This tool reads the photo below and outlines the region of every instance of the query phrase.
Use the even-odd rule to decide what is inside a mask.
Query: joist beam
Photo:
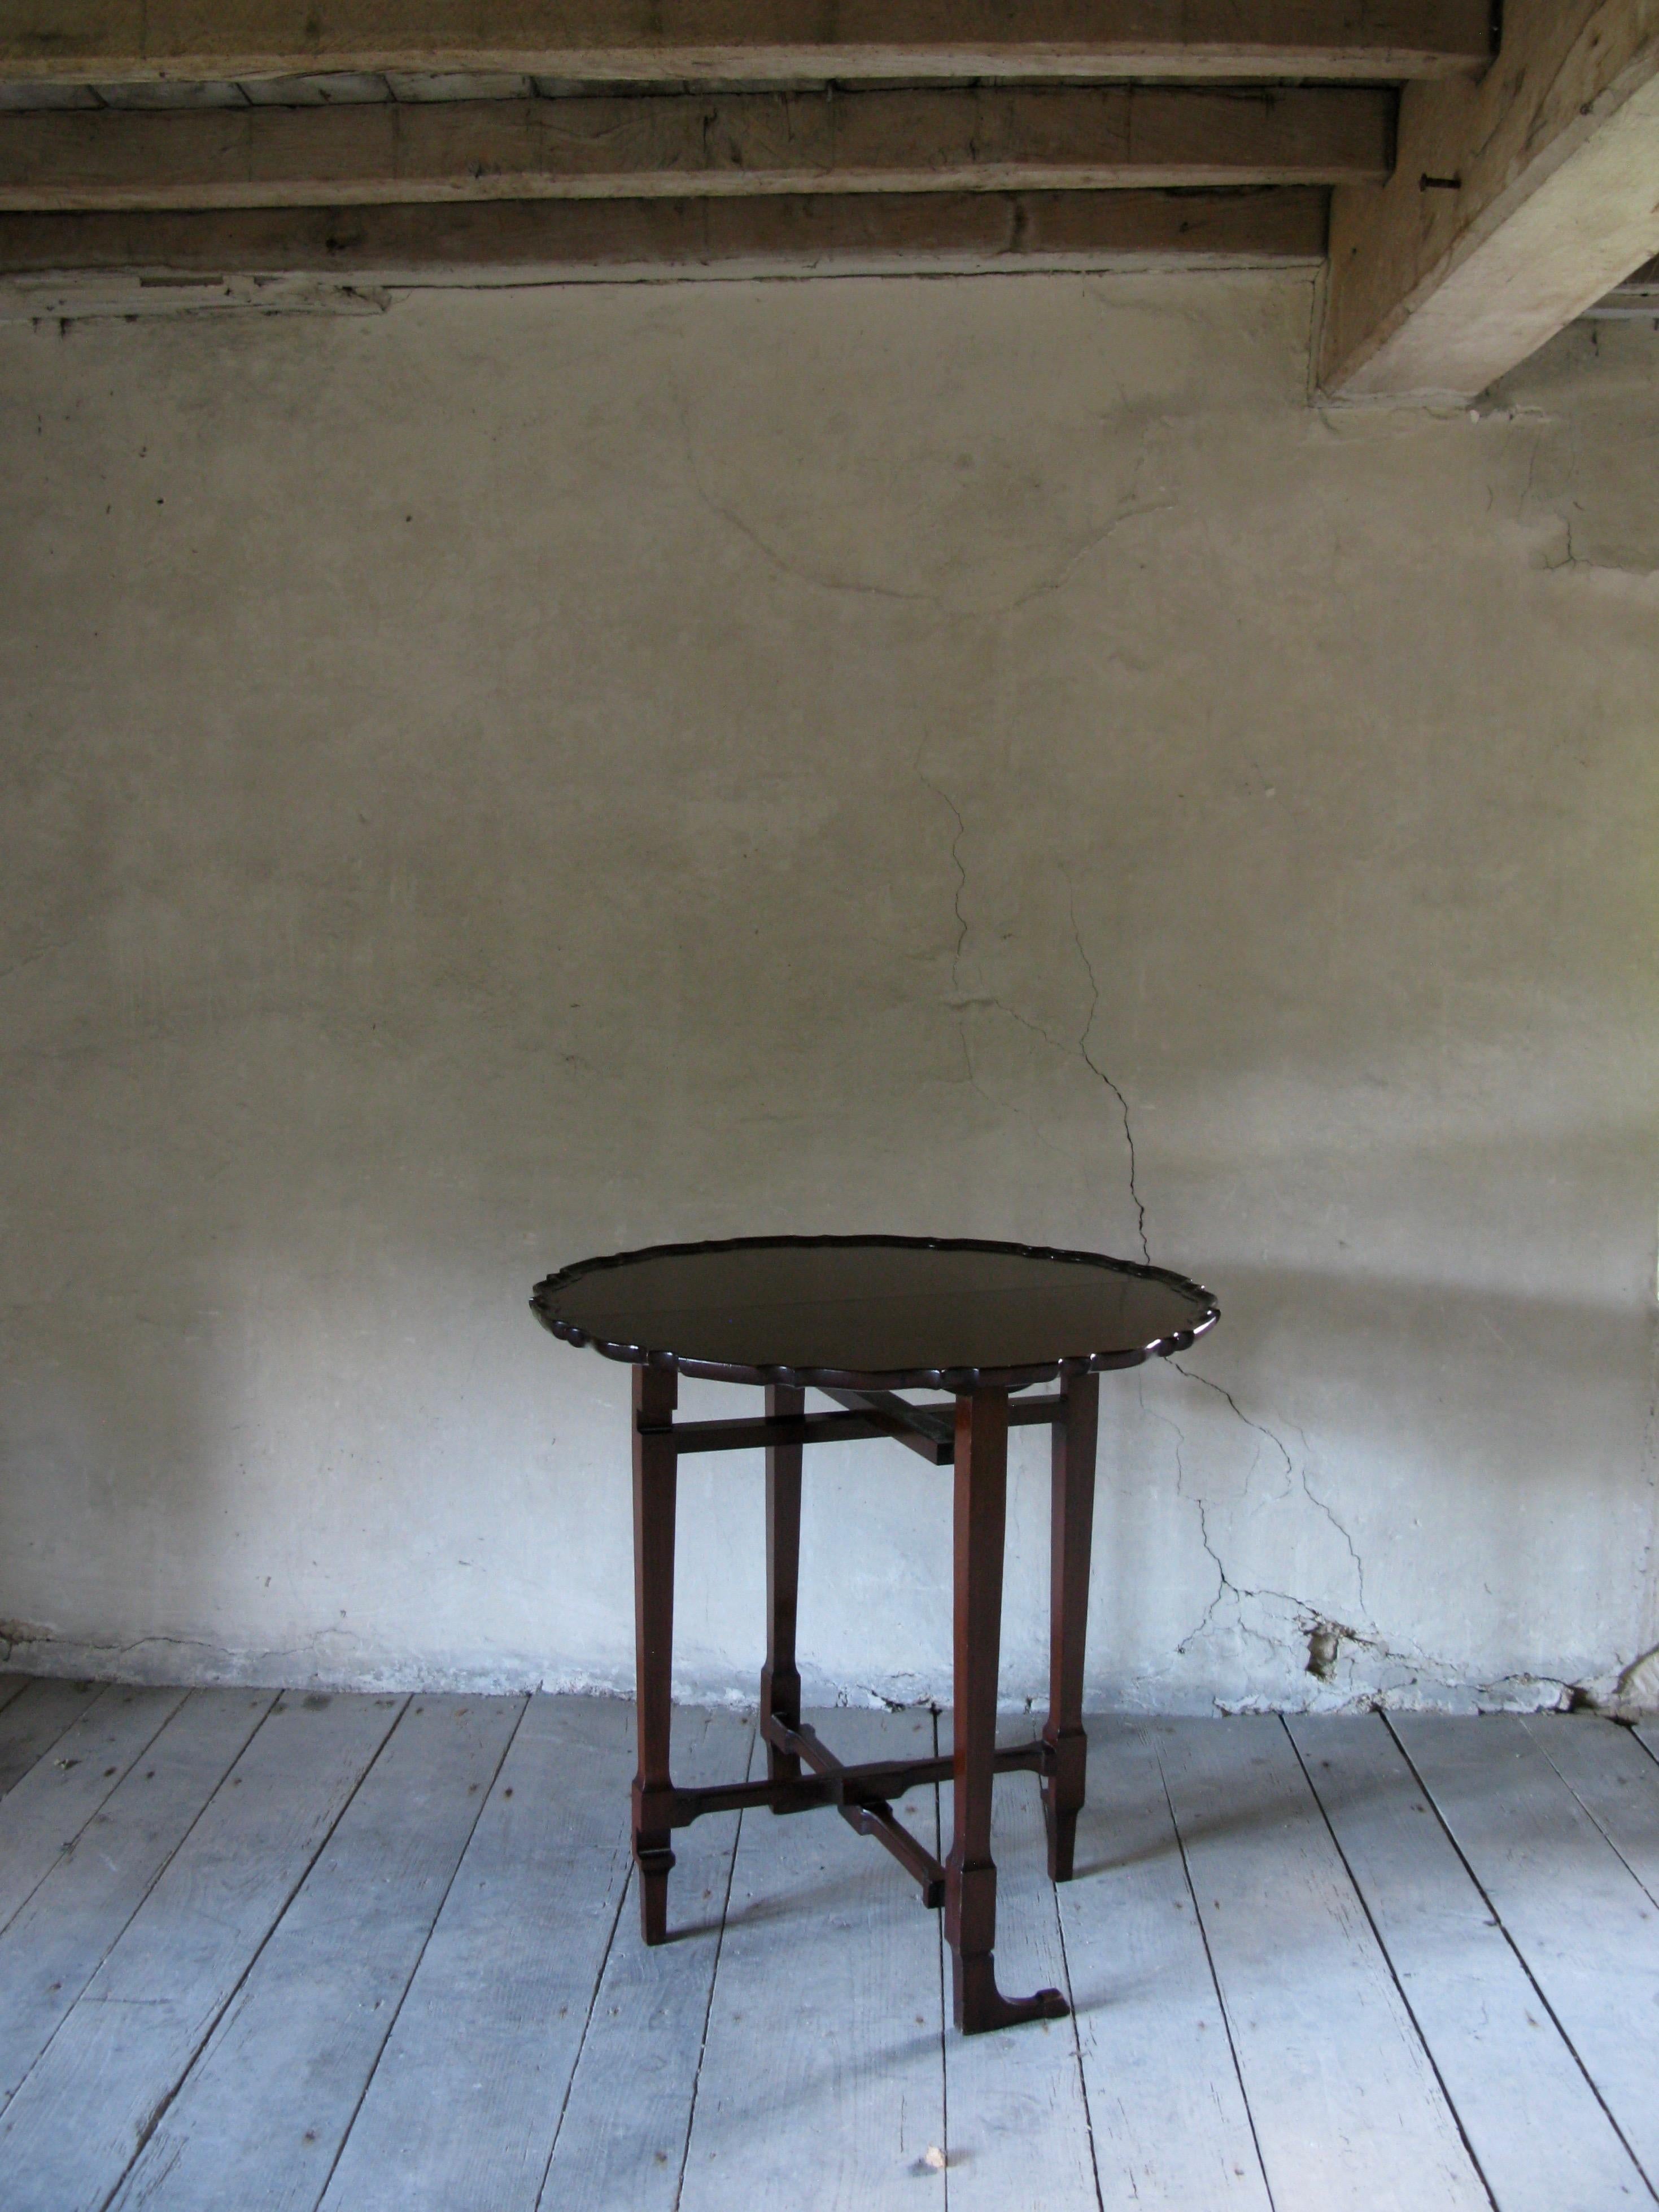
[[[1333,196],[1330,274],[1317,378],[1326,392],[1344,397],[1444,393],[1470,398],[1520,362],[1659,250],[1659,0],[1505,0],[1501,55],[1483,82],[1408,86],[1401,100],[1396,170],[1386,186],[1345,189]]]
[[[503,198],[1121,189],[1379,181],[1389,174],[1395,101],[1389,91],[1332,87],[1243,91],[1106,87],[604,96],[509,101],[157,112],[27,113],[0,118],[0,210],[25,212],[324,206]]]
[[[1231,193],[948,194],[714,198],[697,200],[550,200],[265,211],[0,216],[0,278],[113,277],[161,289],[198,281],[320,273],[356,287],[691,276],[1182,266],[1316,265],[1324,252],[1327,194],[1312,187]]]
[[[1659,325],[1659,259],[1641,265],[1586,312],[1593,319],[1645,320]]]
[[[1488,58],[1490,0],[0,0],[0,76],[71,82],[164,78],[223,81],[337,72],[517,73],[573,80],[819,80],[878,77],[1334,78],[1381,82],[1478,70]]]

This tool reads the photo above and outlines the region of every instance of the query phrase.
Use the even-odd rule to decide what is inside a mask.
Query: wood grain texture
[[[204,1691],[193,1695],[37,1887],[0,1938],[0,2094],[11,2097],[99,1970],[273,1704],[272,1692]],[[0,2124],[0,2159],[5,2155],[13,2122],[10,2114]]]
[[[1401,101],[1397,167],[1387,186],[1343,188],[1333,199],[1330,277],[1316,366],[1322,389],[1346,397],[1438,392],[1471,397],[1525,357],[1659,249],[1659,198],[1652,186],[1659,156],[1659,8],[1653,0],[1504,0],[1501,53],[1484,80],[1408,86]]]
[[[1224,1722],[1162,1722],[1148,1729],[1165,1776],[1276,2212],[1484,2212],[1489,2203],[1424,2048],[1280,1721],[1236,1717]]]
[[[0,1796],[12,1789],[52,1747],[100,1694],[101,1684],[44,1679],[30,1681],[0,1711]]]
[[[1659,1907],[1659,1765],[1627,1729],[1590,1714],[1523,1716],[1522,1724],[1655,1904]]]
[[[961,0],[947,11],[926,0],[478,0],[459,11],[447,0],[244,0],[232,8],[202,0],[0,0],[0,76],[68,82],[155,77],[218,79],[340,71],[519,72],[594,79],[1051,75],[1391,77],[1478,69],[1488,56],[1489,20],[1484,0],[1186,0],[1176,12],[1164,0],[1027,0],[1015,11],[990,0]]]
[[[1288,1728],[1500,2212],[1596,2212],[1650,2202],[1645,2181],[1606,2117],[1575,2057],[1453,1846],[1382,1718],[1293,1718]]]
[[[629,1867],[629,1790],[635,1760],[631,1709],[615,1699],[538,1697],[532,1700],[501,1767],[378,2063],[324,2201],[347,2212],[533,2212],[589,2012],[612,1937]]]
[[[734,2204],[1020,2206],[1022,2212],[1268,2212],[1258,2136],[1279,2212],[1607,2211],[1654,2203],[1640,2168],[1658,2038],[1659,1911],[1650,1893],[1659,1769],[1633,1734],[1588,1717],[1395,1721],[1451,1826],[1450,1836],[1382,1719],[1090,1723],[1092,1758],[1073,1882],[1049,1887],[1034,1778],[999,1778],[991,1832],[1001,1873],[998,1960],[1009,1984],[1068,1984],[1073,2018],[964,2041],[946,2026],[939,1923],[898,1869],[830,1815],[722,1814],[675,1832],[675,1939],[647,1952],[625,1894],[631,1709],[604,1701],[536,1699],[500,1765],[517,1699],[416,1699],[393,1735],[400,1699],[283,1698],[224,1772],[260,1701],[246,1692],[194,1692],[142,1747],[171,1692],[105,1690],[20,1790],[0,1818],[33,1856],[107,1790],[0,1937],[0,2008],[9,1974],[25,2007],[0,2019],[0,2054],[9,2054],[46,1984],[103,1957],[82,1996],[58,1990],[61,2023],[0,2122],[0,2203],[10,2212],[236,2205],[420,2212],[705,2212]],[[672,1715],[674,1779],[696,1786],[760,1770],[750,1721],[683,1708]],[[931,1755],[927,1715],[819,1715],[826,1741],[848,1759]],[[933,1850],[950,1815],[928,1786],[901,1808]],[[88,1775],[94,1744],[130,1757],[124,1776]],[[1448,2096],[1492,2190],[1480,2187],[1450,2119]]]
[[[1103,2212],[1270,2212],[1265,2180],[1156,1754],[1142,1729],[1127,1721],[1091,1718],[1089,1792],[1079,1824],[1075,1878],[1057,1896]]]
[[[1652,2093],[1659,2041],[1659,1911],[1516,1716],[1492,1716],[1468,1723],[1432,1716],[1401,1715],[1392,1724],[1437,1809],[1631,2149],[1651,2182],[1659,2179],[1659,2100]]]
[[[1072,269],[1158,265],[1224,267],[1316,264],[1324,252],[1328,193],[1312,187],[1266,192],[1184,193],[834,195],[696,200],[488,202],[435,206],[228,212],[0,216],[0,275],[132,272],[143,276],[323,273],[356,284],[732,275]]]
[[[1395,96],[1373,88],[1279,88],[1247,93],[1142,87],[647,95],[301,108],[22,113],[0,118],[0,210],[27,212],[346,205],[524,198],[1113,189],[1382,182],[1389,173]]]
[[[285,1695],[274,1705],[223,1784],[198,1807],[199,1815],[0,2121],[0,2167],[12,2177],[7,2212],[96,2212],[118,2183],[306,1874],[403,1707],[402,1698],[334,1698]],[[197,1692],[202,1698],[247,1694]]]
[[[172,2212],[257,2204],[264,2212],[309,2212],[316,2204],[392,2028],[526,1703],[523,1698],[421,1696],[411,1700],[175,2098],[151,2132],[109,2212]]]
[[[648,1949],[640,1942],[631,1901],[623,1905],[594,1999],[541,2192],[540,2212],[585,2212],[614,2203],[632,2212],[674,2212],[679,2189],[740,1820],[771,1826],[769,1814],[748,1813],[709,1817],[675,1834],[676,1931],[669,1943]],[[681,1709],[674,1716],[673,1769],[677,1780],[690,1784],[738,1778],[757,1770],[760,1759],[751,1723],[731,1713]]]
[[[735,2205],[858,2205],[863,2212],[915,2207],[928,2148],[945,2146],[940,1944],[938,1917],[921,1905],[913,1882],[880,1850],[833,1817],[750,1814],[744,1814],[685,2164],[680,2212],[726,2212]],[[847,1762],[931,1753],[933,1726],[928,1714],[841,1711],[807,1717]],[[905,1797],[896,1809],[909,1826],[933,1832],[933,1789]]]
[[[0,1929],[3,1929],[40,1882],[71,1850],[85,1826],[184,1701],[185,1691],[110,1685],[0,1803]]]

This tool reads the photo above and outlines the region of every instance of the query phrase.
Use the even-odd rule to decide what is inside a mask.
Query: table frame
[[[640,1364],[634,1370],[634,1493],[638,1756],[631,1821],[644,1942],[665,1942],[672,1831],[708,1814],[763,1805],[781,1816],[832,1805],[856,1831],[880,1840],[919,1884],[925,1904],[945,1911],[957,2026],[970,2035],[1068,2011],[1060,1990],[1006,1998],[995,1983],[996,1869],[990,1846],[994,1776],[1023,1769],[1040,1776],[1051,1879],[1072,1878],[1078,1815],[1085,1802],[1087,1746],[1082,1709],[1098,1406],[1097,1373],[1062,1373],[1055,1393],[1014,1398],[1006,1384],[959,1389],[952,1402],[917,1407],[887,1390],[828,1389],[838,1412],[807,1413],[804,1388],[769,1383],[763,1418],[676,1423],[678,1373],[669,1364]],[[890,1437],[954,1474],[953,1747],[951,1756],[844,1765],[802,1719],[796,1644],[803,1448],[812,1443]],[[677,1470],[682,1455],[761,1446],[766,1449],[767,1656],[761,1679],[760,1728],[769,1761],[766,1778],[695,1788],[677,1787],[671,1776],[670,1730]],[[1048,1718],[1038,1739],[999,1750],[995,1741],[1010,1425],[1048,1425],[1052,1439],[1050,1692]],[[892,1805],[908,1789],[947,1779],[954,1785],[954,1839],[943,1864],[896,1820]]]

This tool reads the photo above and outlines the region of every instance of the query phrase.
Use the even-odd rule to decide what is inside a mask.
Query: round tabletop
[[[850,1389],[1022,1387],[1063,1374],[1126,1367],[1184,1349],[1220,1317],[1210,1291],[1172,1272],[1097,1255],[979,1241],[866,1237],[761,1238],[659,1247],[580,1261],[543,1280],[532,1296],[532,1311],[555,1336],[620,1360],[659,1365],[717,1380]]]

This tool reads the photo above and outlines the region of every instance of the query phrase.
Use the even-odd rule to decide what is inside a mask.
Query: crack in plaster
[[[1053,570],[1000,603],[985,608],[951,605],[936,592],[854,580],[819,570],[786,556],[746,518],[708,488],[699,464],[684,394],[677,392],[675,398],[690,481],[702,505],[745,538],[780,574],[822,590],[927,606],[949,617],[997,620],[1018,612],[1036,599],[1062,592],[1079,567],[1125,524],[1144,517],[1172,511],[1177,502],[1168,499],[1141,502],[1139,484],[1149,457],[1149,434],[1144,431],[1127,489],[1104,522],[1091,531],[1063,556]]]
[[[1304,1494],[1342,1539],[1354,1567],[1360,1613],[1375,1636],[1375,1624],[1370,1621],[1365,1595],[1364,1562],[1350,1532],[1327,1500],[1312,1489],[1304,1463],[1297,1468],[1282,1438],[1270,1428],[1244,1413],[1231,1390],[1185,1366],[1172,1356],[1168,1364],[1187,1378],[1223,1398],[1239,1421],[1271,1442],[1283,1459],[1287,1482],[1297,1481]],[[1366,1640],[1339,1623],[1332,1625],[1358,1642]]]
[[[707,509],[744,537],[780,574],[822,590],[895,601],[929,605],[944,611],[935,596],[927,592],[846,579],[815,570],[788,559],[742,515],[713,493],[704,481],[691,428],[689,409],[683,393],[676,393],[676,403],[689,478],[699,500]]]
[[[1169,1364],[1185,1378],[1221,1398],[1240,1424],[1272,1444],[1283,1463],[1286,1496],[1294,1484],[1340,1536],[1353,1566],[1362,1628],[1337,1620],[1292,1592],[1234,1582],[1209,1530],[1209,1500],[1187,1486],[1183,1431],[1166,1415],[1157,1413],[1176,1437],[1176,1494],[1192,1504],[1198,1515],[1201,1544],[1217,1574],[1217,1588],[1200,1620],[1176,1647],[1182,1655],[1208,1628],[1229,1595],[1237,1608],[1235,1627],[1278,1656],[1281,1648],[1277,1639],[1243,1619],[1243,1600],[1270,1599],[1291,1607],[1309,1639],[1308,1672],[1329,1680],[1343,1642],[1418,1669],[1425,1658],[1393,1649],[1381,1636],[1369,1612],[1362,1556],[1350,1531],[1328,1500],[1315,1491],[1304,1463],[1299,1468],[1277,1431],[1246,1414],[1231,1391],[1171,1358]],[[1089,984],[1091,1000],[1074,1050],[1115,1103],[1127,1156],[1127,1181],[1144,1260],[1152,1265],[1146,1203],[1141,1195],[1132,1113],[1124,1090],[1090,1049],[1101,1000],[1097,975],[1083,939],[1073,897],[1067,903],[1073,944]],[[969,927],[963,904],[969,878],[961,848],[966,834],[965,818],[953,798],[926,774],[919,751],[915,771],[924,789],[950,813],[954,827],[949,854],[956,878],[951,906],[957,932],[951,957],[952,1000],[968,1080],[979,1095],[995,1105],[977,1079],[967,1036],[966,1019],[970,1002],[961,994],[961,963]],[[1044,1026],[989,993],[979,1001],[989,1005],[1057,1052],[1069,1048]]]
[[[1306,1431],[1292,1423],[1302,1439],[1303,1459],[1297,1471],[1301,1487],[1309,1499],[1327,1519],[1342,1539],[1353,1565],[1360,1613],[1370,1624],[1370,1619],[1365,1589],[1364,1562],[1349,1530],[1327,1500],[1314,1490],[1310,1481],[1307,1470],[1309,1450]]]
[[[1175,1438],[1177,1496],[1192,1503],[1197,1510],[1201,1543],[1217,1574],[1217,1589],[1199,1622],[1176,1645],[1177,1653],[1184,1656],[1188,1647],[1207,1627],[1229,1590],[1237,1594],[1209,1534],[1206,1503],[1202,1497],[1187,1492],[1185,1486],[1184,1436],[1176,1422],[1146,1406],[1143,1383],[1139,1390],[1141,1407],[1170,1428]]]
[[[1002,616],[1015,613],[1041,597],[1054,595],[1064,589],[1081,564],[1126,523],[1147,516],[1172,511],[1176,503],[1171,499],[1133,505],[1140,472],[1146,457],[1144,453],[1137,463],[1127,502],[1121,504],[1109,519],[1072,552],[1054,574],[1031,585],[996,611]]]
[[[1526,480],[1516,513],[1520,522],[1526,520],[1526,510],[1533,499],[1533,486],[1537,481],[1537,458],[1544,450],[1544,442],[1552,430],[1548,419],[1535,437],[1526,461]],[[1566,551],[1560,560],[1546,560],[1543,567],[1553,576],[1559,568],[1593,568],[1595,562],[1582,562],[1573,542],[1573,514],[1556,514],[1552,518],[1566,530]],[[1578,463],[1574,461],[1566,472],[1566,492],[1573,483],[1573,472]]]
[[[1303,1464],[1297,1465],[1278,1431],[1245,1413],[1231,1390],[1173,1358],[1169,1362],[1183,1377],[1221,1398],[1239,1424],[1270,1443],[1283,1462],[1287,1492],[1294,1483],[1341,1539],[1353,1568],[1361,1627],[1336,1620],[1292,1592],[1235,1583],[1211,1534],[1209,1499],[1187,1486],[1183,1432],[1163,1414],[1176,1439],[1176,1492],[1197,1511],[1201,1545],[1217,1575],[1217,1588],[1200,1620],[1176,1647],[1182,1654],[1209,1628],[1230,1595],[1237,1610],[1237,1630],[1278,1655],[1279,1641],[1243,1619],[1243,1600],[1272,1600],[1292,1608],[1309,1638],[1308,1672],[1328,1682],[1344,1643],[1443,1680],[1456,1672],[1408,1643],[1398,1647],[1382,1636],[1370,1613],[1363,1557],[1347,1525],[1309,1479],[1304,1432]],[[1002,1110],[978,1079],[966,1029],[970,1003],[986,1003],[1057,1052],[1070,1048],[1042,1024],[988,992],[972,1002],[962,996],[961,969],[969,926],[964,906],[969,876],[961,852],[967,823],[953,798],[927,775],[918,753],[915,772],[925,790],[950,813],[954,826],[949,854],[956,880],[951,899],[956,935],[951,955],[952,1002],[967,1080],[988,1104]],[[952,613],[934,594],[827,574],[788,559],[746,519],[708,489],[699,465],[684,398],[679,411],[690,478],[704,507],[743,535],[778,573],[820,589],[932,606]],[[1131,1111],[1124,1089],[1091,1049],[1101,997],[1097,972],[1083,939],[1073,899],[1069,909],[1073,944],[1091,989],[1090,1006],[1074,1046],[1078,1056],[1114,1100],[1127,1154],[1128,1185],[1143,1259],[1153,1264]],[[1066,555],[1057,568],[991,612],[1006,616],[1065,587],[1081,564],[1127,522],[1171,509],[1175,501],[1139,502],[1139,486],[1148,454],[1143,444],[1127,491],[1109,518]],[[1486,1688],[1490,1692],[1513,1682],[1556,1689],[1564,1702],[1583,1692],[1544,1676],[1504,1677]],[[1519,508],[1523,515],[1531,500],[1543,437],[1534,440]],[[1562,516],[1566,535],[1566,558],[1551,567],[1580,565],[1570,516]]]
[[[956,825],[949,853],[957,879],[952,896],[953,912],[957,926],[957,937],[951,954],[951,1004],[967,1083],[995,1111],[997,1103],[979,1081],[968,1037],[966,1019],[967,1006],[961,994],[959,975],[961,960],[969,926],[962,902],[967,885],[967,872],[959,851],[965,831],[965,821],[955,802],[927,777],[921,766],[922,752],[918,750],[915,772],[926,790],[949,811]]]
[[[951,956],[951,979],[953,992],[960,995],[959,973],[961,958],[968,932],[968,923],[961,903],[967,887],[967,872],[959,852],[965,832],[965,821],[954,800],[927,776],[919,752],[915,771],[926,789],[949,811],[956,826],[950,849],[950,858],[957,879],[953,896],[953,911],[958,931]]]
[[[1647,582],[1655,573],[1654,564],[1598,559],[1594,553],[1582,550],[1574,518],[1585,513],[1583,502],[1574,495],[1582,459],[1581,425],[1559,415],[1523,404],[1481,413],[1481,419],[1507,419],[1511,424],[1536,420],[1540,424],[1529,446],[1526,478],[1515,505],[1514,520],[1523,527],[1539,529],[1553,523],[1563,532],[1564,547],[1553,558],[1548,551],[1539,554],[1537,564],[1547,574],[1583,569],[1595,574],[1631,577]],[[1540,458],[1553,434],[1559,433],[1565,438],[1565,464],[1558,491],[1538,502],[1536,514],[1532,513]],[[1599,338],[1592,330],[1591,346],[1599,348]],[[1492,507],[1495,490],[1488,497],[1488,512]]]
[[[1455,1684],[1456,1668],[1410,1641],[1397,1645],[1382,1636],[1368,1617],[1364,1628],[1334,1617],[1295,1593],[1273,1587],[1235,1582],[1210,1533],[1208,1499],[1188,1487],[1184,1432],[1173,1419],[1147,1404],[1142,1389],[1142,1409],[1170,1430],[1175,1439],[1176,1495],[1193,1505],[1198,1516],[1200,1541],[1217,1576],[1217,1587],[1198,1621],[1175,1647],[1182,1656],[1210,1628],[1224,1601],[1232,1600],[1234,1629],[1277,1657],[1282,1656],[1282,1643],[1244,1617],[1243,1601],[1274,1601],[1291,1608],[1309,1643],[1305,1672],[1322,1683],[1333,1684],[1343,1645],[1350,1645],[1407,1670],[1414,1686],[1425,1678],[1448,1687]],[[1536,1709],[1539,1692],[1550,1692],[1547,1703],[1560,1710],[1602,1704],[1583,1686],[1543,1674],[1505,1674],[1468,1690],[1478,1710],[1511,1702],[1515,1692],[1528,1693],[1524,1703]],[[1273,1432],[1246,1416],[1224,1389],[1180,1368],[1188,1379],[1199,1382],[1226,1399],[1239,1419],[1279,1444]],[[1359,1691],[1347,1700],[1375,1708],[1397,1701],[1387,1687]],[[1260,1700],[1216,1700],[1217,1711],[1261,1710]],[[1617,1703],[1601,1709],[1617,1711]]]
[[[786,559],[750,522],[709,492],[702,483],[694,459],[690,467],[695,487],[704,505],[756,547],[772,567],[781,574],[823,590],[896,601],[939,605],[932,594],[819,574]]]
[[[1089,1041],[1099,1008],[1100,993],[1094,967],[1083,944],[1073,899],[1068,905],[1074,945],[1086,975],[1091,992],[1091,1007],[1078,1041],[1078,1050],[1084,1061],[1115,1099],[1120,1111],[1127,1153],[1129,1195],[1136,1211],[1139,1238],[1146,1264],[1152,1265],[1146,1226],[1146,1210],[1138,1188],[1136,1152],[1128,1104],[1124,1093],[1112,1076],[1095,1060],[1089,1048]]]
[[[1234,1622],[1239,1632],[1252,1638],[1277,1656],[1279,1648],[1274,1639],[1243,1619],[1241,1601],[1247,1598],[1273,1598],[1292,1607],[1314,1625],[1311,1633],[1323,1628],[1350,1635],[1340,1624],[1331,1623],[1293,1594],[1265,1586],[1245,1585],[1233,1581],[1210,1534],[1207,1499],[1186,1487],[1185,1436],[1178,1423],[1146,1403],[1143,1388],[1140,1401],[1144,1410],[1170,1430],[1175,1438],[1177,1495],[1194,1506],[1198,1516],[1201,1543],[1216,1571],[1218,1585],[1199,1622],[1180,1641],[1176,1648],[1182,1656],[1210,1625],[1224,1600],[1230,1595],[1239,1609]]]
[[[915,773],[925,789],[951,812],[955,826],[949,854],[957,878],[951,902],[957,933],[951,957],[951,996],[948,1001],[955,1018],[967,1083],[996,1113],[1006,1110],[1005,1103],[997,1101],[978,1079],[968,1035],[968,1015],[975,1004],[989,1004],[1030,1029],[1036,1027],[988,994],[975,998],[963,992],[960,977],[961,963],[969,927],[963,902],[968,883],[967,870],[960,852],[966,832],[965,819],[950,795],[929,778],[921,766],[924,748],[917,754]],[[1030,1114],[1015,1102],[1005,1102],[1025,1122],[1036,1141],[1048,1152],[1057,1152]]]
[[[1382,1636],[1371,1617],[1365,1595],[1363,1559],[1350,1532],[1334,1510],[1311,1486],[1305,1467],[1298,1468],[1278,1432],[1244,1413],[1231,1391],[1170,1358],[1168,1364],[1184,1377],[1220,1397],[1242,1425],[1271,1443],[1283,1460],[1287,1484],[1297,1482],[1305,1496],[1342,1538],[1354,1567],[1362,1627],[1337,1618],[1296,1593],[1270,1586],[1243,1584],[1231,1577],[1210,1534],[1207,1498],[1187,1488],[1182,1432],[1170,1418],[1147,1407],[1176,1437],[1176,1492],[1193,1504],[1199,1515],[1200,1540],[1218,1576],[1218,1589],[1200,1620],[1176,1647],[1182,1655],[1210,1626],[1224,1597],[1231,1594],[1237,1606],[1244,1599],[1270,1599],[1288,1606],[1297,1614],[1309,1645],[1306,1671],[1320,1680],[1331,1680],[1344,1643],[1419,1672],[1444,1675],[1451,1671],[1418,1649],[1397,1648]],[[1240,1613],[1235,1626],[1277,1653],[1278,1643],[1245,1621]]]
[[[0,968],[0,983],[5,983],[30,969],[78,945],[86,932],[77,930],[61,939],[53,939]]]

